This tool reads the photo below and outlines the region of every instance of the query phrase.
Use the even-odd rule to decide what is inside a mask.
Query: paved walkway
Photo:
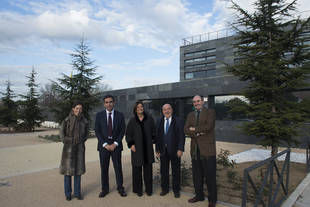
[[[124,186],[129,195],[125,198],[120,197],[115,188],[116,187],[112,164],[110,168],[110,193],[103,199],[97,198],[100,191],[100,169],[99,165],[96,139],[89,139],[86,143],[86,164],[87,170],[86,174],[82,176],[82,192],[84,196],[84,200],[80,201],[73,199],[70,203],[64,199],[63,186],[63,177],[58,172],[62,147],[62,143],[51,143],[37,139],[37,133],[34,138],[29,138],[30,134],[26,135],[20,134],[16,136],[12,135],[6,136],[1,133],[0,138],[0,200],[1,206],[9,207],[22,206],[28,207],[71,206],[114,206],[123,207],[133,206],[140,207],[144,206],[153,207],[161,206],[178,207],[184,207],[189,206],[194,207],[207,206],[207,201],[190,204],[186,201],[194,195],[190,193],[181,192],[181,198],[176,199],[171,192],[166,196],[163,197],[159,196],[160,191],[160,187],[155,185],[153,196],[144,195],[141,198],[132,193],[131,175],[130,152],[128,149],[124,150],[122,161],[123,162]],[[217,149],[229,149],[233,154],[251,149],[259,146],[251,145],[235,144],[231,143],[217,142]],[[295,207],[309,207],[310,190],[310,185],[308,184],[306,189],[296,203]],[[189,144],[187,140],[185,153],[183,159],[189,162]],[[218,202],[217,207],[232,206],[232,205]],[[153,172],[157,172],[159,165],[155,163]],[[7,142],[5,141],[13,137],[15,138]],[[18,144],[22,141],[22,145]],[[23,138],[29,141],[22,140]]]

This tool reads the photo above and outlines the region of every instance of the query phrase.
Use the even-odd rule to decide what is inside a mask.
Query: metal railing
[[[247,203],[248,191],[248,185],[253,188],[255,194],[254,198],[254,202],[253,206],[256,207],[260,204],[265,207],[279,207],[287,197],[288,193],[289,174],[290,152],[290,148],[289,148],[267,159],[257,163],[249,167],[244,170],[244,175],[242,195],[242,207],[246,207]],[[264,166],[262,165],[267,165],[266,171],[262,179],[262,183],[258,186],[254,182],[251,176],[250,177],[250,172],[258,168]],[[282,166],[281,173],[278,166],[277,158],[285,154],[286,154],[285,160]],[[281,198],[277,199],[280,191],[280,186],[284,194]],[[274,170],[277,176],[277,180],[274,180]],[[264,196],[269,196],[267,201],[264,200]],[[265,191],[267,187],[267,192]]]
[[[306,172],[309,173],[310,173],[310,124],[308,121],[307,124],[306,122],[302,128],[303,134],[303,136],[307,137],[306,138],[305,146],[306,152]]]
[[[234,34],[233,30],[231,29],[225,29],[221,30],[213,32],[205,33],[189,37],[185,38],[182,39],[182,46],[192,45],[193,44],[202,42],[226,37],[231,36]]]

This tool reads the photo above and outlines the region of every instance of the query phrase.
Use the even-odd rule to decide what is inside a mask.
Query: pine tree
[[[296,0],[288,3],[284,0],[258,0],[254,3],[256,8],[253,13],[249,13],[234,2],[232,2],[232,7],[238,14],[237,19],[232,25],[236,32],[235,56],[240,58],[238,62],[233,65],[228,66],[228,70],[238,77],[242,81],[247,81],[248,85],[243,94],[250,102],[247,109],[248,116],[254,119],[254,122],[249,122],[244,126],[244,130],[249,134],[262,138],[261,144],[264,146],[272,146],[272,154],[276,154],[279,145],[285,143],[289,145],[297,143],[298,128],[305,119],[306,114],[299,109],[299,103],[288,98],[291,92],[305,86],[305,82],[310,71],[310,66],[309,62],[310,58],[309,49],[305,43],[306,31],[309,30],[309,24],[310,18],[306,19],[294,18],[292,14],[295,10]]]
[[[0,93],[4,96],[1,99],[2,102],[0,110],[0,123],[7,127],[14,126],[16,125],[17,121],[17,103],[12,99],[16,97],[15,96],[11,88],[11,84],[9,80],[5,83],[7,84],[6,91],[5,93]]]
[[[40,125],[40,124],[44,119],[38,104],[39,96],[36,90],[38,86],[35,82],[35,77],[37,73],[35,71],[33,66],[30,76],[25,76],[28,80],[27,84],[25,85],[27,86],[29,90],[26,95],[20,95],[23,99],[20,103],[21,107],[20,118],[22,121],[21,125],[20,123],[20,128],[24,130],[29,132],[34,131],[35,127],[41,126]]]
[[[244,101],[238,98],[235,98],[230,100],[227,102],[227,106],[231,109],[227,112],[231,115],[232,120],[240,119],[244,119],[248,118],[246,116],[245,110],[246,111],[248,104]]]
[[[58,98],[57,104],[53,104],[52,109],[56,116],[57,121],[60,122],[67,116],[71,109],[72,103],[75,101],[80,101],[83,105],[83,113],[87,119],[90,119],[90,112],[100,101],[99,97],[99,93],[97,89],[97,85],[101,78],[101,76],[93,77],[97,75],[95,72],[98,66],[94,66],[94,61],[89,58],[90,50],[88,45],[83,38],[74,50],[75,52],[71,54],[72,60],[71,64],[73,69],[73,74],[69,75],[63,74],[63,77],[58,79],[58,82],[53,82],[55,90],[56,90],[60,98]]]

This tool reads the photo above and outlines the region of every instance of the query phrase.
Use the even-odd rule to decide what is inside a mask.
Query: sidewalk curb
[[[308,174],[298,186],[295,190],[285,201],[282,205],[281,207],[292,207],[296,202],[299,197],[304,191],[307,186],[310,185],[310,173],[308,173]]]

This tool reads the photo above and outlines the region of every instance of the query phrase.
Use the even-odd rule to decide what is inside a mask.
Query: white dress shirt
[[[168,118],[165,117],[164,120],[164,133],[166,134],[167,133],[166,130],[166,124],[168,119],[169,123],[169,129],[171,125],[171,122],[172,116],[171,116]]]
[[[108,125],[109,115],[109,113],[113,113],[111,114],[112,122],[112,129],[113,131],[113,127],[114,113],[114,109],[111,111],[106,110],[107,121],[107,125]],[[105,144],[104,142],[102,146],[104,147],[108,144],[106,141]],[[115,140],[114,144],[117,146],[118,146],[118,144]]]

